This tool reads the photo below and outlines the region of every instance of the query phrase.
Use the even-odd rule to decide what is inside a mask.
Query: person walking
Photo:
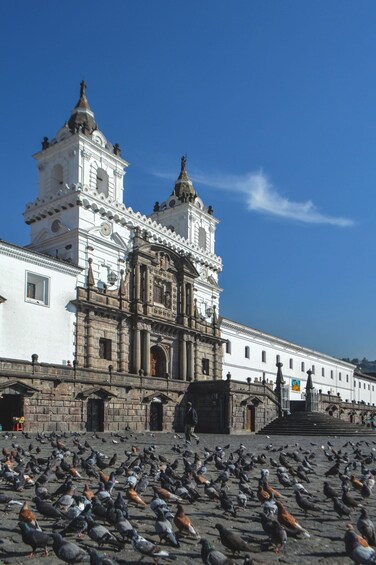
[[[185,439],[187,443],[191,443],[191,437],[195,437],[197,444],[199,444],[199,437],[194,433],[194,429],[198,422],[198,416],[196,411],[191,402],[187,402],[184,421],[185,427]]]

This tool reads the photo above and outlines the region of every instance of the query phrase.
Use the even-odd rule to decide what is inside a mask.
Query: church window
[[[186,303],[186,312],[185,312],[188,317],[191,313],[192,301],[192,285],[190,284],[186,284],[185,290],[186,292],[186,297],[185,295]]]
[[[206,231],[203,227],[199,227],[198,232],[198,242],[200,247],[204,249],[206,249],[207,245],[207,236]]]
[[[25,298],[27,302],[48,306],[49,304],[49,278],[38,275],[30,272],[26,272],[26,287]]]
[[[245,346],[245,358],[249,359],[250,357],[250,350],[249,346]]]
[[[349,382],[349,376],[350,375],[346,374],[346,382]]]
[[[108,186],[109,182],[108,180],[108,176],[107,172],[103,169],[99,168],[97,169],[96,184],[96,188],[98,192],[103,194],[108,197]]]
[[[305,363],[303,362],[301,362],[301,371],[304,372],[305,370]]]
[[[226,352],[227,354],[231,354],[231,341],[228,340],[226,343]]]
[[[153,297],[154,303],[163,304],[163,285],[161,281],[155,281],[153,291]]]
[[[343,380],[342,379],[342,375],[340,371],[339,373],[339,381]]]
[[[266,363],[266,351],[262,351],[262,362]]]
[[[99,357],[102,359],[111,360],[112,358],[112,340],[103,338],[100,338],[99,343]]]
[[[363,388],[366,389],[366,385],[367,384],[363,383]]]
[[[330,373],[331,379],[333,379],[334,378],[333,371],[332,369]]]
[[[325,378],[325,370],[323,367],[321,373],[323,378],[324,376]]]
[[[290,358],[289,363],[289,368],[292,369],[293,369],[293,360],[294,359]]]
[[[203,358],[202,361],[202,373],[205,375],[209,375],[209,359]]]
[[[52,170],[51,181],[51,190],[55,192],[61,188],[63,184],[63,169],[62,165],[58,164],[54,165],[54,166]]]

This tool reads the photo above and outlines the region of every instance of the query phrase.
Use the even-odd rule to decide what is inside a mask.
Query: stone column
[[[201,373],[201,369],[199,355],[199,348],[198,341],[197,338],[194,344],[194,379],[198,381],[198,378]]]
[[[134,333],[133,350],[133,373],[137,375],[139,374],[139,371],[141,367],[141,339],[140,330],[136,327],[133,332]]]
[[[87,335],[87,341],[86,362],[86,366],[91,369],[94,365],[94,355],[95,351],[94,340],[94,330],[93,326],[94,316],[94,311],[89,311],[87,315],[86,321],[87,329],[86,327]]]
[[[145,268],[145,302],[148,303],[150,302],[149,289],[150,281],[150,277],[149,268],[147,265]]]
[[[144,371],[144,375],[149,375],[150,373],[150,331],[148,330],[144,330],[143,333],[143,357],[142,368]]]
[[[126,370],[126,330],[123,324],[123,322],[120,322],[119,327],[119,372],[125,372]]]
[[[139,264],[136,264],[134,270],[135,268],[134,275],[134,297],[137,302],[140,298],[140,268]]]
[[[195,363],[194,356],[194,350],[193,343],[191,342],[187,342],[187,379],[188,381],[192,381],[194,377],[194,361]]]
[[[186,290],[185,289],[185,285],[183,281],[180,285],[181,301],[181,310],[180,314],[183,316],[185,315],[186,305],[186,298],[185,294]]]
[[[221,353],[220,348],[223,346],[219,345],[221,344],[215,343],[213,347],[213,363],[214,361],[213,378],[214,380],[221,379],[222,372],[221,367]]]
[[[184,338],[180,338],[179,347],[180,351],[179,366],[180,379],[182,380],[186,380],[187,378],[187,356],[186,343],[184,340]]]

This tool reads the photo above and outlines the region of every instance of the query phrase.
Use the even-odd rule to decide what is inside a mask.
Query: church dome
[[[189,177],[186,168],[186,163],[187,159],[184,155],[181,159],[181,171],[179,176],[175,183],[174,189],[172,195],[174,195],[182,202],[192,202],[197,198],[197,194]]]
[[[97,125],[95,121],[94,114],[91,110],[88,101],[86,97],[86,85],[83,80],[80,84],[80,97],[76,105],[72,111],[71,115],[68,122],[68,127],[72,133],[76,133],[78,131],[89,134],[93,133],[93,131],[97,129]]]

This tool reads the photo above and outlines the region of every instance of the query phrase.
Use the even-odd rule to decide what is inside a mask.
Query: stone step
[[[363,426],[344,421],[324,413],[304,412],[296,412],[286,417],[278,418],[270,423],[257,433],[261,435],[295,435],[299,436],[306,435],[325,435],[348,436],[373,436],[376,440],[376,430]]]

